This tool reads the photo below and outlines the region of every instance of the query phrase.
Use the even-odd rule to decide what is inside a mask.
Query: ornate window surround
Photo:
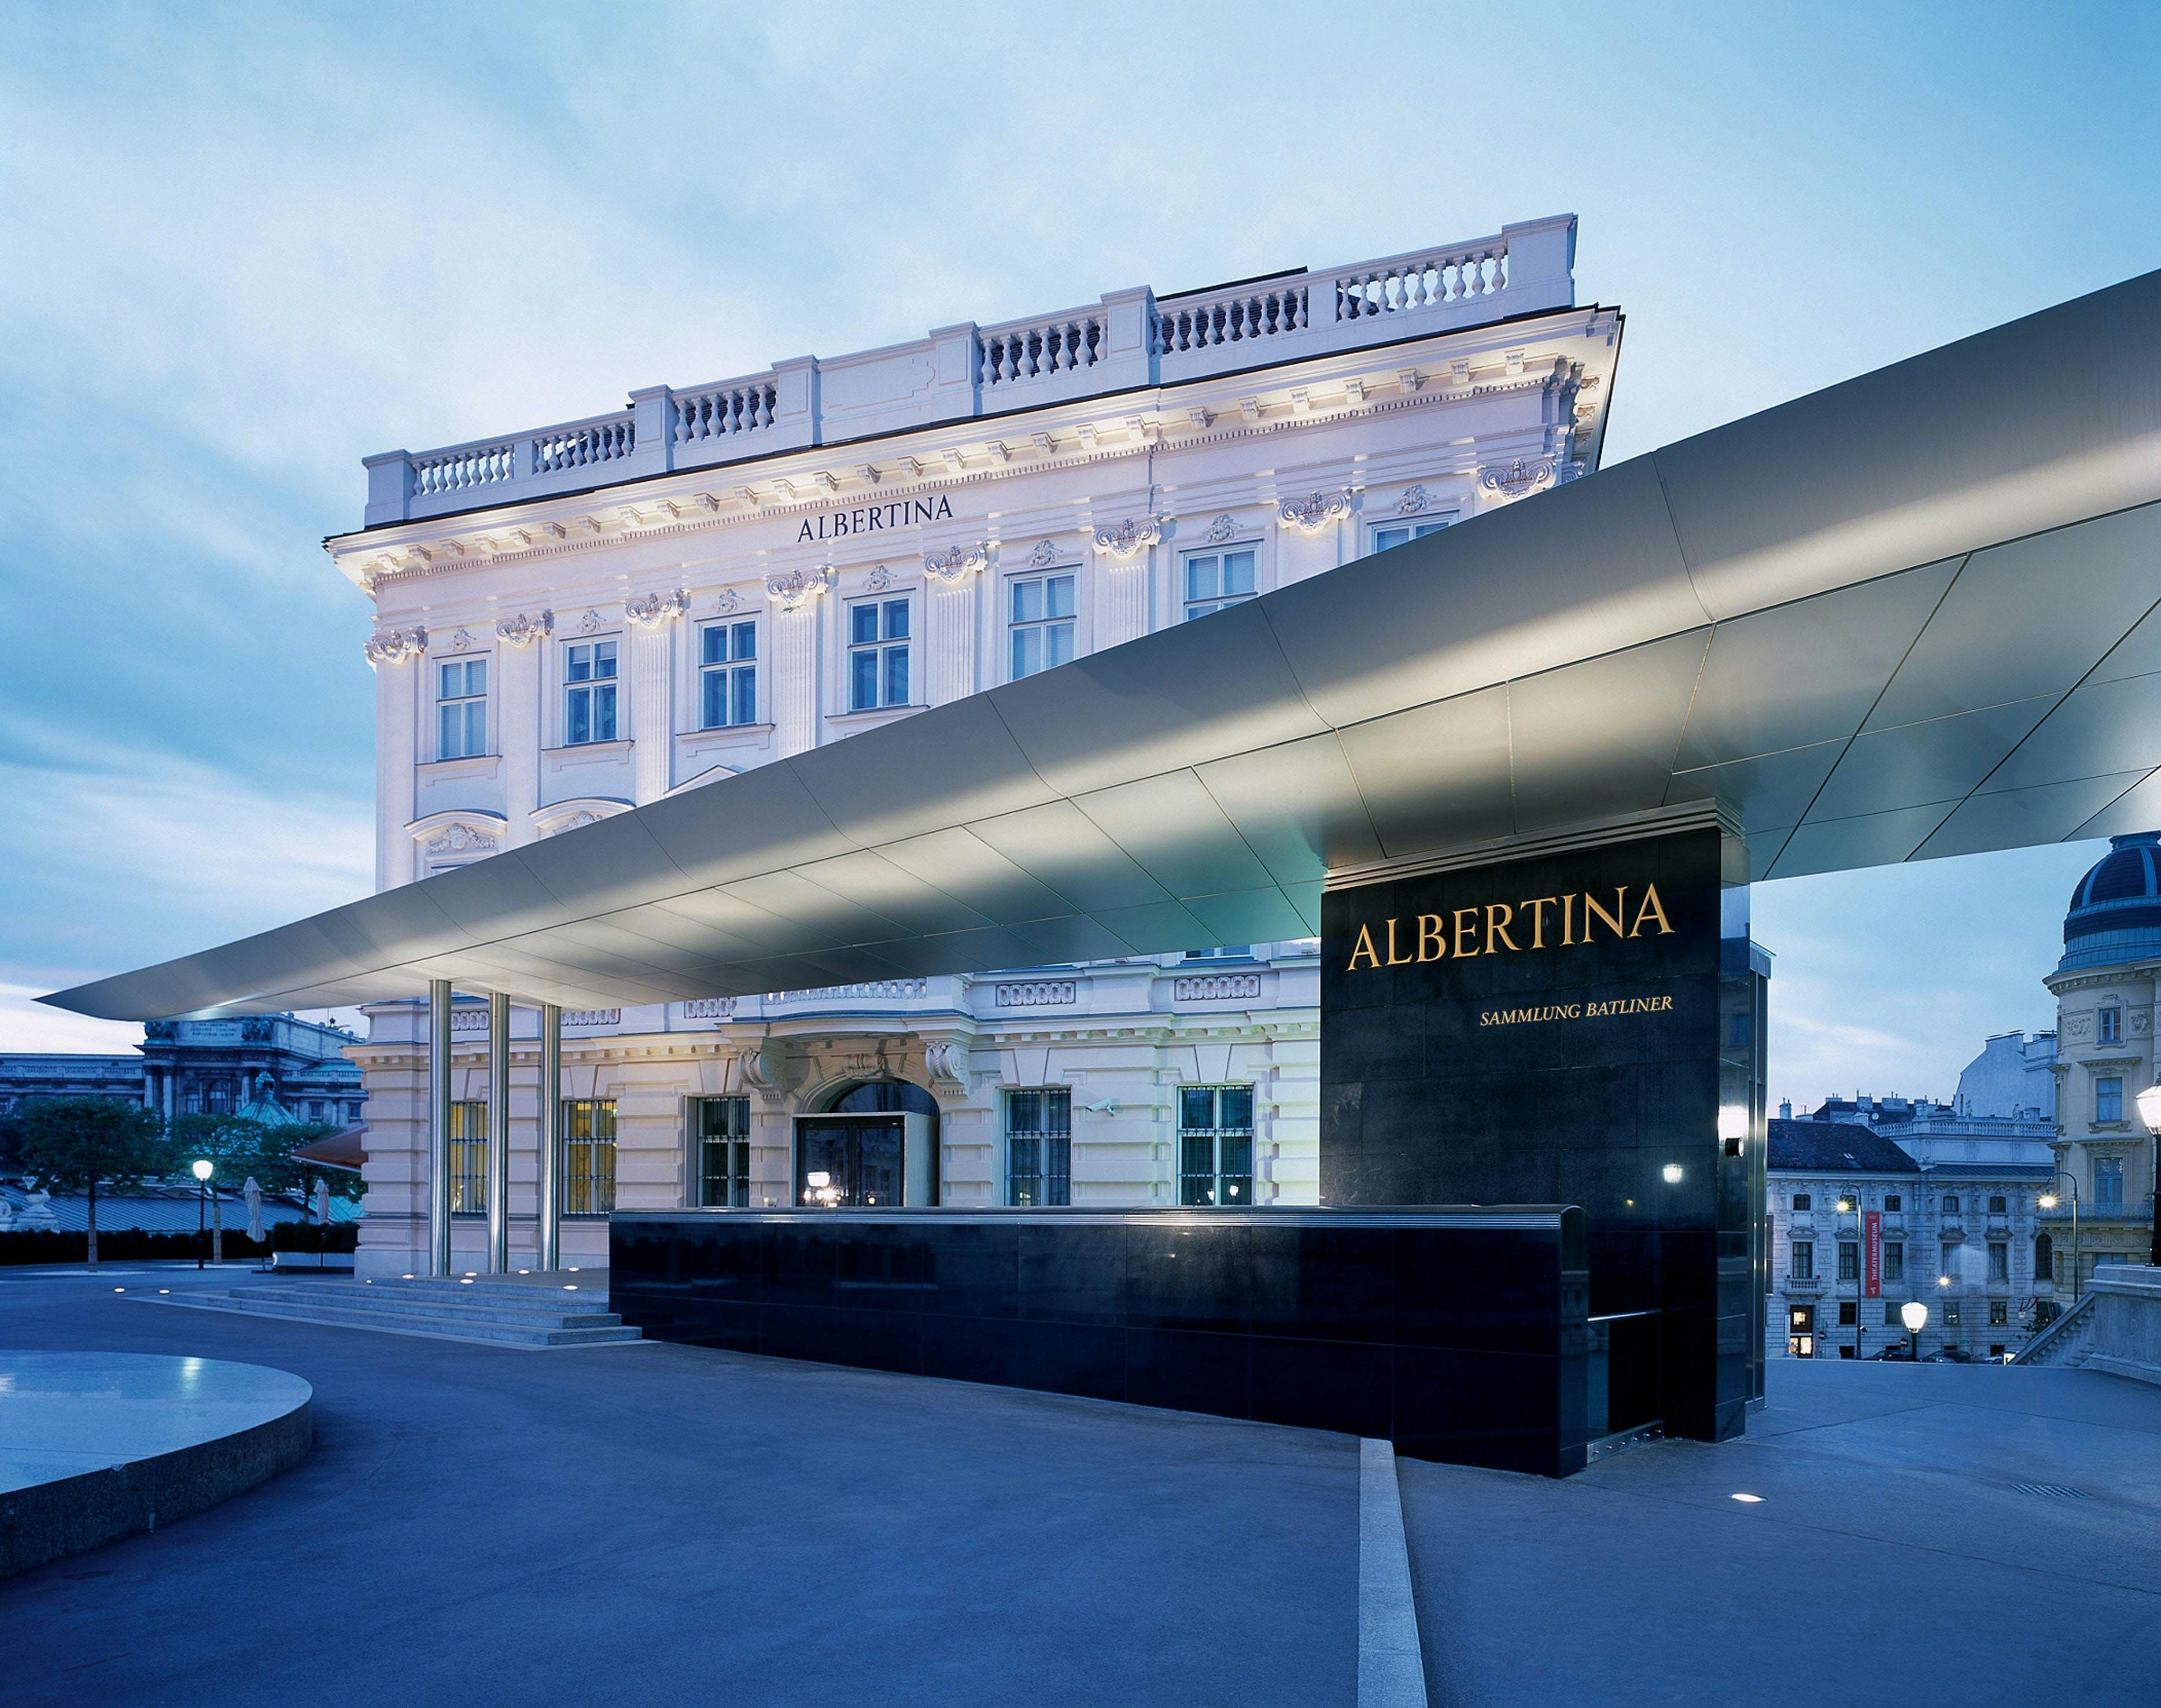
[[[538,807],[527,815],[536,837],[544,839],[631,810],[633,802],[614,797],[573,797]]]

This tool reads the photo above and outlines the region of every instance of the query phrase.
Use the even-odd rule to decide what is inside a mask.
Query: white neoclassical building
[[[438,450],[371,457],[366,525],[327,543],[334,563],[377,604],[378,888],[389,888],[1044,670],[1065,665],[1574,478],[1596,466],[1622,326],[1617,310],[1574,304],[1572,216],[1401,256],[1161,296],[1143,287],[1002,325],[956,325],[909,343],[690,388],[653,387],[606,414]],[[1106,860],[1076,820],[1072,872],[1029,875],[1086,885],[1154,932],[1168,909],[1190,951],[1138,956],[1109,927],[1080,961],[1067,942],[1023,969],[820,986],[815,951],[775,956],[776,988],[762,995],[570,1013],[564,1017],[565,1262],[601,1260],[607,1208],[801,1201],[1138,1204],[1313,1202],[1317,1183],[1318,919],[1175,900],[1145,872]],[[371,1131],[363,1273],[414,1269],[427,1249],[424,1008],[383,1004],[362,1047]],[[933,834],[892,855],[950,902],[935,921],[883,878],[886,856],[823,860],[770,881],[817,887],[903,934],[1008,928]],[[476,1266],[485,1244],[487,1005],[476,998],[453,1014],[455,1249]],[[533,1252],[540,1048],[533,1011],[513,1010],[509,1220],[514,1263]],[[685,925],[759,942],[754,903]],[[597,947],[633,968],[680,948],[627,935]],[[1040,868],[1045,840],[1032,830],[1009,860]],[[1164,680],[1143,690],[1176,715],[1180,684]]]

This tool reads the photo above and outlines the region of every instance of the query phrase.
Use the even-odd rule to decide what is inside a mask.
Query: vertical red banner
[[[1863,1276],[1866,1297],[1875,1298],[1881,1297],[1882,1263],[1882,1236],[1881,1213],[1869,1211],[1863,1215]]]

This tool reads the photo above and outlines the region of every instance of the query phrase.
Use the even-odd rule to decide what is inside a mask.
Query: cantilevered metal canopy
[[[2161,274],[2153,273],[1690,440],[1451,529],[1029,679],[253,937],[45,999],[116,1019],[216,1015],[414,996],[432,979],[564,1005],[631,1004],[1311,935],[1328,873],[1711,799],[1746,829],[1756,877],[1780,877],[2132,831],[2161,819]]]

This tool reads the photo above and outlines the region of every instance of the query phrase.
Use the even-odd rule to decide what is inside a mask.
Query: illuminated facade
[[[612,414],[443,450],[371,458],[367,526],[328,549],[377,604],[378,888],[388,889],[804,752],[1224,608],[1573,479],[1596,467],[1621,336],[1616,311],[1573,305],[1571,217],[1407,256],[1162,297],[1141,289],[1008,325],[946,327],[921,341],[689,389],[642,390]],[[1319,968],[1310,930],[1288,914],[1259,942],[1249,920],[1177,904],[1185,954],[1103,954],[993,974],[956,972],[565,1013],[566,1263],[601,1261],[607,1209],[888,1200],[913,1170],[944,1204],[1313,1203],[1318,1190]],[[363,1273],[409,1270],[426,1246],[424,1010],[395,1002],[369,1008],[370,1162]],[[453,1015],[459,1251],[482,1252],[486,1005]],[[538,1016],[513,1010],[511,1242],[529,1252],[538,1104]],[[817,877],[876,916],[882,858]],[[906,930],[997,926],[956,883],[945,918],[895,917]],[[948,864],[935,836],[908,850],[909,873],[936,885]],[[1178,682],[1149,688],[1175,714]],[[1132,905],[1162,908],[1145,880]]]

